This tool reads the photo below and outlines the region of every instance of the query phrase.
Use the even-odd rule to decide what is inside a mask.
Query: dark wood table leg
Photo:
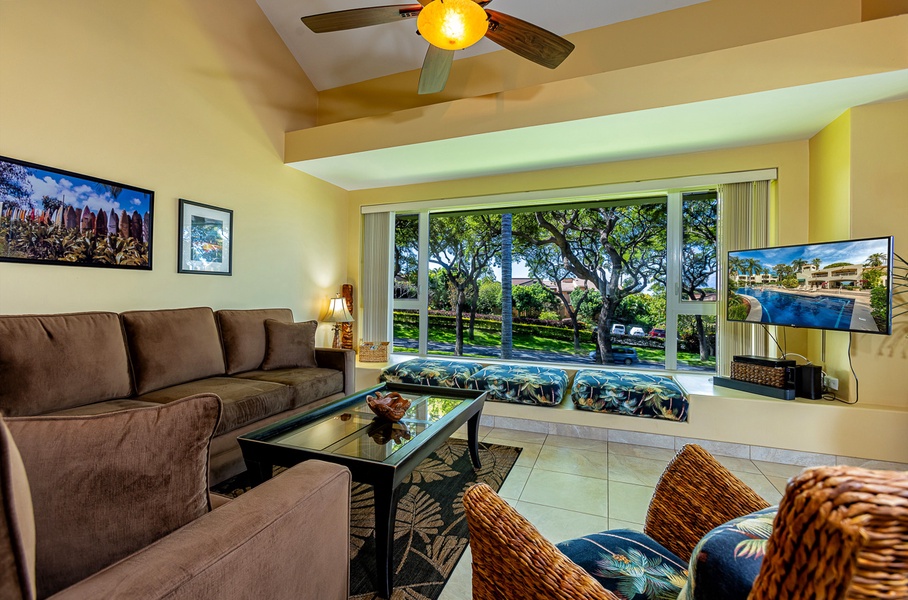
[[[376,561],[378,580],[378,593],[385,598],[390,598],[393,590],[393,550],[394,530],[397,509],[396,492],[390,482],[375,484],[374,489],[375,521],[376,555]]]
[[[251,484],[254,487],[259,485],[270,479],[273,474],[273,465],[255,461],[246,460],[245,461]]]
[[[474,468],[478,469],[481,468],[481,463],[478,451],[478,433],[481,411],[469,419],[468,424],[468,445],[471,458]]]

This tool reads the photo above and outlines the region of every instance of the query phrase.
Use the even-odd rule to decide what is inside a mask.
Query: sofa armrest
[[[53,596],[55,600],[94,598],[193,599],[240,599],[254,597],[280,599],[347,600],[349,584],[349,559],[350,473],[346,468],[320,461],[307,461],[296,466],[137,552]]]
[[[355,351],[348,349],[324,348],[316,348],[316,361],[319,368],[328,368],[342,371],[344,376],[344,395],[352,395],[355,391]]]
[[[657,485],[646,516],[645,533],[684,560],[688,561],[695,546],[704,535],[716,527],[732,519],[766,508],[769,504],[723,466],[711,454],[696,444],[687,444],[670,462]]]

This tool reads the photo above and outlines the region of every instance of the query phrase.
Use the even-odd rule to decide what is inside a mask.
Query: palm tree
[[[501,266],[502,288],[502,308],[501,359],[512,359],[513,340],[512,333],[512,320],[513,316],[512,307],[513,298],[512,293],[512,216],[509,212],[501,216]]]
[[[754,277],[755,273],[759,271],[762,267],[760,262],[755,259],[751,258],[747,258],[742,261],[742,266],[745,270],[750,276],[750,282],[753,282]]]
[[[799,258],[792,261],[791,263],[796,275],[802,268],[802,267],[809,263],[803,259]]]
[[[864,264],[865,266],[872,267],[879,267],[883,265],[886,257],[883,253],[872,253],[867,259]]]
[[[815,257],[811,262],[816,269],[819,269],[821,264],[821,260],[819,257]]]

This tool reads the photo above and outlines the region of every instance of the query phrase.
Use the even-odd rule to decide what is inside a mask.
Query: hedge
[[[518,322],[513,322],[512,332],[552,339],[573,342],[573,329],[559,324],[558,326]],[[429,326],[454,329],[456,316],[429,312]],[[497,321],[486,317],[480,318],[478,314],[474,324],[475,329],[496,333],[500,333],[501,329],[500,316]],[[418,326],[419,319],[417,313],[394,311],[395,323],[400,323]],[[463,323],[465,330],[469,325],[469,314],[464,314]],[[582,340],[589,331],[582,327],[580,331]]]

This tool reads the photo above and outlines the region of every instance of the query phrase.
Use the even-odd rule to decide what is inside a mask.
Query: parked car
[[[625,326],[622,324],[613,324],[611,330],[611,334],[616,335],[624,335],[625,333]]]
[[[639,327],[632,327],[630,330],[630,335],[633,336],[644,336],[645,334],[643,328]]]
[[[640,362],[635,349],[628,347],[612,347],[612,362],[616,364],[622,364],[627,365],[636,364]],[[599,362],[599,355],[598,351],[591,351],[589,354],[590,359],[595,362]]]
[[[665,338],[665,330],[660,328],[653,328],[649,333],[649,337],[654,337]]]

